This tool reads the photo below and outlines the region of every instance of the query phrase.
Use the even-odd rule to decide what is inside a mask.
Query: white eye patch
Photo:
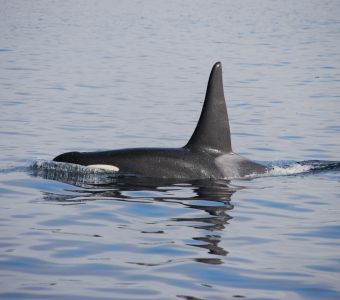
[[[118,172],[119,170],[119,168],[118,167],[113,165],[99,164],[93,164],[95,165],[90,165],[86,166],[89,168],[98,169],[109,171]]]

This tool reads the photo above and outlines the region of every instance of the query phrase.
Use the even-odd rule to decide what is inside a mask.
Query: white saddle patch
[[[90,165],[86,166],[89,168],[98,169],[109,171],[118,172],[119,170],[119,168],[118,167],[113,165],[99,164],[93,164],[95,165]]]

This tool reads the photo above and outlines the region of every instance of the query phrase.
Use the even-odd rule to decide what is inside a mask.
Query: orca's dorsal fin
[[[228,117],[223,88],[222,71],[222,64],[218,61],[213,67],[209,79],[205,99],[200,117],[194,133],[185,147],[191,149],[196,150],[203,149],[224,152],[228,153],[232,151],[231,145],[230,130]]]

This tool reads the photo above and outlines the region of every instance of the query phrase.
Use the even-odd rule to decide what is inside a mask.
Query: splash
[[[33,162],[32,167],[32,169],[39,171],[45,172],[54,171],[64,172],[71,173],[78,172],[76,173],[81,173],[85,175],[95,174],[99,174],[112,173],[112,172],[100,167],[96,168],[92,166],[90,167],[74,164],[68,163],[40,160],[42,161],[37,161]]]
[[[273,166],[272,169],[269,170],[267,174],[269,176],[281,176],[294,175],[298,174],[305,173],[309,172],[312,168],[312,166],[310,165],[302,165],[298,163],[294,163],[294,164],[286,166]]]
[[[267,164],[268,168],[268,172],[264,176],[284,176],[304,174],[313,174],[318,172],[329,171],[340,171],[340,161],[329,161],[311,160],[308,161],[295,162],[293,161],[280,161],[274,162]]]
[[[98,167],[90,167],[74,164],[41,160],[43,161],[36,161],[31,165],[31,169],[34,175],[42,177],[46,179],[54,180],[62,182],[69,183],[76,185],[93,184],[98,184],[109,183],[123,175],[119,174],[115,171],[105,169]],[[128,176],[126,173],[124,176]]]

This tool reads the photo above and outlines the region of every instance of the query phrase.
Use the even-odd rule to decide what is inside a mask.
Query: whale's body
[[[212,178],[217,179],[224,178],[228,179],[233,178],[238,178],[253,174],[260,174],[267,171],[266,167],[233,153],[231,145],[230,132],[227,110],[224,97],[222,75],[222,68],[221,63],[216,63],[211,71],[204,103],[200,118],[195,130],[189,142],[183,148],[137,148],[95,152],[70,152],[62,154],[53,159],[54,161],[70,163],[101,168],[106,168],[125,174],[133,174],[137,176],[174,179],[197,179]]]

